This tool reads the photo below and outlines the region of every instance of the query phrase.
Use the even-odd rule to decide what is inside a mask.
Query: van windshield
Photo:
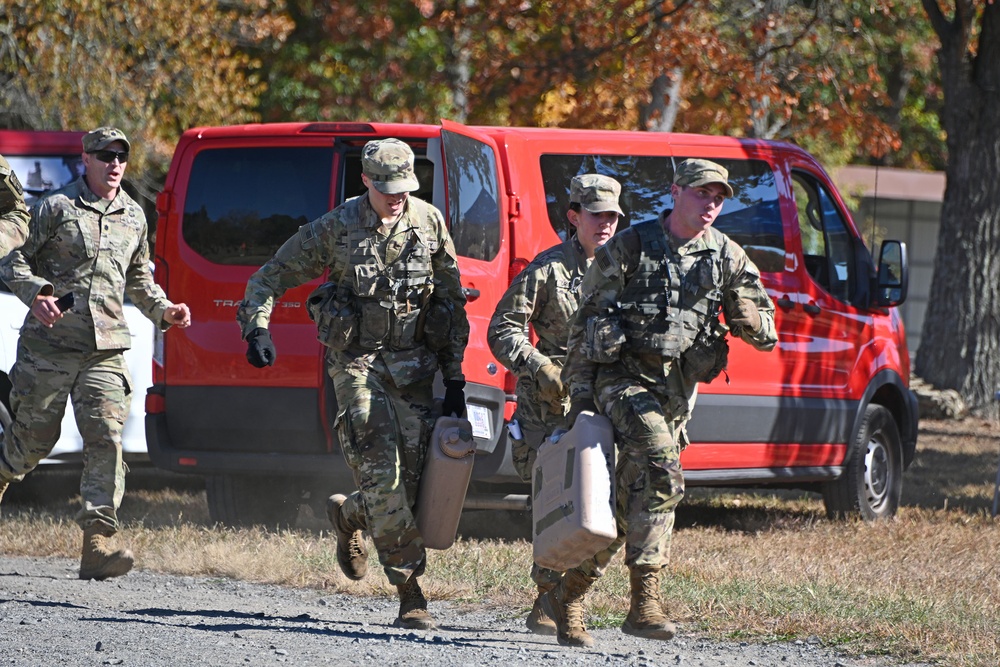
[[[24,188],[25,202],[29,207],[47,192],[67,185],[83,174],[83,161],[80,153],[61,155],[13,155],[4,153],[4,157],[8,162]]]
[[[619,230],[640,222],[656,219],[662,211],[674,207],[669,187],[673,177],[674,166],[688,157],[588,155],[563,155],[550,154],[542,156],[540,161],[550,223],[560,237],[565,238],[573,232],[565,214],[569,207],[569,183],[574,176],[589,173],[599,173],[613,177],[623,185],[620,202],[626,218],[619,224]],[[761,271],[774,272],[783,270],[785,257],[784,235],[775,176],[768,163],[758,160],[720,160],[714,160],[729,169],[729,180],[735,191],[735,196],[727,201],[713,226],[726,234],[743,248]]]

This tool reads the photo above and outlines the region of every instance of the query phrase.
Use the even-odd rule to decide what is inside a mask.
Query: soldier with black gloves
[[[299,229],[249,281],[236,317],[248,346],[246,359],[257,368],[274,365],[277,354],[267,328],[274,301],[289,289],[329,272],[330,281],[317,288],[308,299],[309,313],[317,325],[319,340],[327,346],[326,361],[340,411],[334,425],[359,490],[349,496],[335,495],[328,500],[328,515],[338,538],[337,557],[344,574],[355,581],[366,575],[368,557],[361,531],[370,534],[387,577],[400,593],[400,611],[395,625],[410,629],[433,629],[435,625],[418,582],[427,561],[423,541],[415,525],[413,510],[430,436],[438,415],[434,407],[433,376],[439,368],[446,381],[442,415],[464,416],[465,408],[463,361],[469,330],[455,249],[440,210],[408,194],[420,187],[414,172],[414,154],[408,145],[396,139],[368,141],[362,152],[362,178],[367,191]]]

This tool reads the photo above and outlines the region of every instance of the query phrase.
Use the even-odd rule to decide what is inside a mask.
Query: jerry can
[[[614,490],[615,450],[612,425],[606,417],[585,411],[578,416],[572,428],[554,440],[551,436],[540,445],[532,476],[533,561],[540,566],[560,571],[572,568],[609,546],[618,534],[614,514]]]
[[[476,447],[471,424],[467,419],[443,415],[437,419],[428,448],[416,504],[416,524],[426,547],[434,549],[447,549],[454,543],[474,464]]]

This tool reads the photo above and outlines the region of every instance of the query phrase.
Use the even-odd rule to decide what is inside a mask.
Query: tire
[[[828,517],[832,519],[842,519],[858,517],[870,522],[892,518],[898,510],[902,489],[902,446],[897,426],[891,414],[884,406],[870,404],[866,409],[851,451],[851,456],[841,477],[823,485],[823,496]]]
[[[261,526],[271,529],[281,529],[294,526],[298,515],[301,494],[290,480],[270,477],[233,475],[217,475],[206,477],[205,486],[210,518],[217,523],[233,527]]]

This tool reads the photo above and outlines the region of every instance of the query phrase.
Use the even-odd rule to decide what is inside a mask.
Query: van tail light
[[[526,259],[522,258],[514,258],[509,265],[508,278],[508,286],[512,283],[519,273],[525,269],[530,262]]]
[[[518,376],[507,369],[504,374],[503,389],[504,393],[509,397],[514,396],[516,392],[516,387]]]
[[[162,414],[166,412],[165,403],[165,396],[162,391],[155,388],[150,388],[147,392],[145,400],[145,410],[146,414]]]

